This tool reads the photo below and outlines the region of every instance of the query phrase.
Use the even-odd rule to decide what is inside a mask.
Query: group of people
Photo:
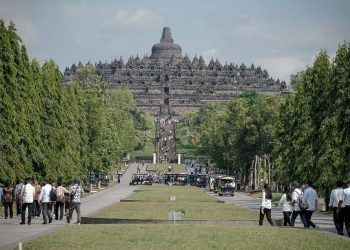
[[[158,117],[155,119],[155,123],[159,124],[159,135],[157,138],[160,144],[159,153],[159,161],[162,163],[168,163],[169,161],[169,157],[168,155],[171,150],[174,146],[175,141],[174,140],[174,134],[172,130],[172,126],[171,124],[179,122],[178,118],[170,117],[172,116],[168,116],[166,117]]]
[[[313,184],[310,180],[299,185],[296,182],[292,183],[291,187],[284,190],[284,193],[276,206],[282,206],[283,218],[283,226],[294,226],[296,218],[299,216],[305,228],[317,228],[319,227],[312,222],[312,216],[316,209],[317,200],[318,198],[316,190],[313,188]],[[272,200],[272,193],[271,188],[268,184],[264,184],[260,214],[259,225],[263,225],[263,221],[265,213],[269,223],[273,226],[274,224],[271,218]]]
[[[286,187],[282,196],[276,206],[282,206],[283,218],[283,226],[294,226],[297,217],[299,216],[305,228],[320,228],[312,220],[312,216],[316,209],[318,197],[316,190],[315,190],[311,181],[307,181],[299,185],[296,182],[292,183],[291,187]],[[335,226],[339,235],[344,235],[343,231],[344,225],[350,238],[350,181],[348,181],[345,189],[343,181],[338,181],[336,188],[332,190],[328,204],[331,211],[333,211],[333,218]],[[274,224],[271,218],[272,198],[272,194],[271,187],[267,184],[265,184],[262,193],[262,202],[260,212],[259,225],[263,225],[263,221],[265,214],[269,223],[273,226]]]
[[[345,222],[345,227],[347,231],[348,237],[350,237],[350,181],[346,182],[346,186],[344,189],[344,184],[341,180],[337,182],[337,188],[333,189],[331,193],[329,202],[329,206],[333,213],[333,218],[335,226],[339,235],[344,235],[343,231],[344,225]]]
[[[79,180],[74,180],[70,186],[64,187],[60,181],[55,186],[48,178],[41,187],[37,181],[33,181],[31,178],[27,178],[24,183],[20,181],[14,186],[6,182],[4,187],[0,187],[0,195],[1,201],[4,207],[5,219],[13,219],[13,206],[15,203],[16,207],[17,215],[22,217],[20,224],[25,224],[27,217],[27,224],[31,225],[32,218],[40,218],[42,213],[43,220],[42,224],[47,224],[53,222],[53,212],[54,214],[55,220],[62,220],[65,214],[68,224],[71,221],[74,210],[77,212],[77,223],[81,223],[80,208],[80,199],[84,192]]]

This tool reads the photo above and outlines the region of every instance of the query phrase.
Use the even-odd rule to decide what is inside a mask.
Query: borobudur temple
[[[142,59],[138,56],[129,58],[125,63],[122,58],[113,60],[111,63],[100,63],[95,64],[96,71],[108,85],[108,87],[112,89],[126,86],[134,93],[138,109],[145,112],[153,115],[168,114],[173,114],[177,115],[186,110],[199,107],[206,102],[211,101],[217,102],[224,105],[231,99],[235,98],[244,91],[253,91],[277,95],[284,93],[287,89],[284,81],[275,80],[270,77],[267,71],[253,65],[246,67],[243,63],[239,66],[233,63],[222,65],[218,59],[212,60],[207,64],[202,56],[195,56],[191,61],[187,55],[183,57],[181,47],[173,42],[170,27],[164,27],[160,42],[153,46],[151,56],[144,56]],[[69,84],[69,81],[73,79],[79,67],[74,64],[69,68],[66,68],[64,74],[64,84]]]

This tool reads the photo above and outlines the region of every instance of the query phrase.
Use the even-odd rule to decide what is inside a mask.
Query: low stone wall
[[[81,217],[81,223],[84,224],[173,224],[175,223],[171,220],[152,220],[130,219],[107,218],[106,218]],[[223,221],[201,220],[176,220],[175,224],[192,224],[215,225],[222,225],[237,226],[241,226],[245,225],[254,226],[258,225],[258,221],[256,220],[241,220]]]

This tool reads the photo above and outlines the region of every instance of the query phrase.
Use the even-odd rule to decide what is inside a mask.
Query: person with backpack
[[[260,209],[259,224],[260,226],[264,224],[263,223],[264,216],[266,213],[266,217],[271,226],[274,226],[273,222],[271,218],[271,214],[272,202],[271,204],[272,196],[272,192],[270,187],[266,182],[264,185],[264,188],[262,192],[262,203]]]
[[[5,182],[5,187],[3,191],[3,201],[4,207],[5,219],[9,219],[8,218],[9,215],[11,220],[13,217],[13,204],[15,195],[14,190],[11,186],[9,182]]]
[[[343,181],[338,180],[340,181],[337,181],[337,188],[333,189],[331,192],[329,203],[329,207],[333,212],[333,221],[339,235],[343,235],[344,219],[344,207],[345,207],[343,202],[345,197],[344,192],[343,185]]]
[[[52,205],[50,195],[53,189],[51,182],[48,178],[45,182],[45,185],[42,187],[39,198],[39,201],[42,206],[42,210],[43,218],[44,222],[41,224],[44,224],[51,223],[53,219],[52,216]]]
[[[80,185],[80,181],[78,180],[74,180],[73,185],[70,189],[71,203],[70,201],[69,212],[67,218],[67,223],[70,223],[74,210],[76,210],[77,216],[77,224],[80,224],[81,222],[81,212],[80,208],[81,202],[81,196],[85,193]]]
[[[21,220],[20,224],[24,226],[25,222],[26,209],[28,209],[28,225],[31,225],[32,210],[35,193],[35,188],[32,186],[30,178],[27,178],[24,186],[21,193],[20,198],[22,200],[21,215]]]
[[[288,187],[285,187],[284,192],[280,200],[276,206],[276,207],[282,205],[282,209],[284,220],[284,224],[282,225],[287,226],[287,225],[291,226],[291,222],[290,218],[293,210],[292,203],[292,198],[290,190]]]
[[[316,190],[311,186],[313,186],[313,182],[309,180],[306,183],[304,191],[304,198],[306,202],[307,206],[307,207],[305,210],[305,216],[307,227],[308,228],[310,228],[310,226],[315,229],[315,228],[319,228],[319,226],[317,226],[312,222],[311,218],[313,214],[316,210],[316,206],[318,198]]]
[[[292,183],[292,191],[293,189],[292,196],[292,200],[293,210],[291,218],[291,226],[294,227],[295,221],[298,216],[300,216],[300,218],[305,228],[307,226],[304,209],[300,208],[302,207],[302,200],[303,194],[302,190],[299,186],[297,182],[293,182],[295,183]]]
[[[55,208],[55,212],[54,210],[55,216],[55,220],[58,220],[58,217],[61,221],[63,218],[64,214],[65,196],[66,193],[69,194],[69,191],[65,188],[62,186],[62,182],[60,180],[58,183],[58,186],[55,191],[56,191],[57,199],[56,198]]]

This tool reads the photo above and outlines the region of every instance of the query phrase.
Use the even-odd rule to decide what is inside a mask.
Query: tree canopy
[[[62,85],[62,74],[54,61],[50,60],[41,65],[35,60],[30,61],[26,49],[17,33],[13,22],[7,28],[4,20],[0,20],[0,167],[0,177],[9,181],[30,176],[41,179],[46,178],[69,180],[73,178],[86,178],[86,174],[90,171],[108,172],[123,155],[134,149],[137,143],[135,125],[136,103],[132,94],[128,89],[123,89],[107,92],[106,85],[96,73],[91,63],[77,68],[77,77],[66,85]]]

